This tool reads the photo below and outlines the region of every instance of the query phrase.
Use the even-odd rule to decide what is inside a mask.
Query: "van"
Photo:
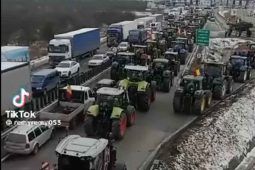
[[[29,154],[31,153],[36,154],[41,146],[45,143],[52,137],[54,126],[38,125],[18,125],[14,130],[9,133],[5,141],[4,149],[8,152],[10,153],[21,154]]]
[[[32,88],[32,92],[35,93],[39,93],[43,92],[45,94],[49,91],[53,89],[58,87],[60,79],[59,77],[59,73],[54,69],[43,69],[39,71],[32,74],[31,80]]]

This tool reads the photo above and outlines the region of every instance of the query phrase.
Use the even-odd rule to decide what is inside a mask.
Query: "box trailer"
[[[125,41],[128,39],[129,31],[137,28],[137,22],[135,21],[122,21],[124,22],[115,23],[110,25],[107,30],[107,45],[108,47],[117,46],[120,42]]]
[[[100,46],[100,32],[98,28],[84,28],[82,29],[66,33],[55,35],[54,34],[54,39],[50,40],[48,50],[49,62],[51,66],[54,66],[60,62],[67,59],[75,58],[80,57],[86,55],[93,55]]]
[[[151,23],[156,21],[155,17],[149,16],[151,17],[145,17],[139,18],[135,20],[137,23],[137,29],[144,29],[150,26],[150,22]]]
[[[21,89],[23,89],[31,95],[31,81],[30,74],[31,76],[30,66],[29,62],[8,62],[2,61],[1,64],[1,112],[1,116],[3,116],[6,114],[5,110],[13,110],[18,108],[13,104],[13,98],[17,95],[22,95],[21,93]],[[26,97],[26,102],[24,107],[27,105],[29,105],[31,101],[31,97],[27,98]],[[20,109],[24,110],[22,106]]]

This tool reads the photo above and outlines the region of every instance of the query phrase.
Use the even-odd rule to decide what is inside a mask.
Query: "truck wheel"
[[[173,108],[175,113],[177,113],[181,112],[182,104],[182,98],[181,94],[177,93],[175,93],[173,101]]]
[[[200,115],[202,114],[205,109],[206,101],[205,100],[205,96],[203,95],[201,96],[200,97],[200,98],[195,99],[194,106],[194,113]]]
[[[112,132],[114,139],[115,139],[119,140],[123,138],[126,132],[127,124],[127,117],[125,113],[123,112],[122,112],[119,119],[114,119],[112,122]]]
[[[147,87],[147,91],[144,93],[138,94],[138,106],[141,110],[146,112],[149,111],[151,102],[151,98],[153,95],[151,97],[151,93],[149,89]]]
[[[32,153],[34,154],[32,155],[36,155],[38,153],[39,149],[39,145],[37,143],[34,148]]]
[[[84,123],[84,130],[88,137],[94,136],[95,134],[95,128],[94,117],[92,116],[86,116]]]
[[[206,91],[205,98],[206,102],[205,106],[208,107],[210,107],[212,99],[212,92],[210,91]]]
[[[239,80],[242,84],[243,83],[247,80],[247,71],[244,71],[240,73]]]
[[[170,90],[170,82],[168,78],[165,78],[163,81],[163,91],[168,93]]]
[[[126,164],[124,163],[116,163],[115,168],[112,170],[127,170]]]

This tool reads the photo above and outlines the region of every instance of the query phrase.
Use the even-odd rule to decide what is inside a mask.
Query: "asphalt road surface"
[[[180,128],[194,119],[196,115],[178,114],[174,114],[172,104],[173,95],[176,87],[176,83],[169,93],[158,92],[157,95],[156,100],[151,106],[149,112],[145,113],[137,112],[137,120],[135,125],[127,129],[127,132],[123,140],[116,142],[118,158],[119,161],[125,161],[128,169],[133,170],[137,169],[147,157],[157,146],[162,140]],[[65,137],[66,133],[65,129],[59,129],[56,133],[55,137],[44,145],[40,150],[37,155],[19,156],[11,156],[5,160],[2,164],[2,169],[7,170],[34,170],[39,169],[42,161],[48,161],[53,164],[53,163],[57,163],[57,158],[54,151],[59,141],[59,139]],[[79,125],[75,130],[67,132],[70,134],[78,134],[82,136],[86,136],[83,129],[83,125]],[[86,61],[84,61],[83,67],[86,69]],[[183,69],[183,66],[180,68]]]

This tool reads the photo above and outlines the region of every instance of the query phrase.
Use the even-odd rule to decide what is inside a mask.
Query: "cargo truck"
[[[156,21],[155,17],[149,16],[151,17],[145,17],[139,18],[135,20],[137,23],[137,29],[144,29],[150,26],[150,22],[151,23]]]
[[[78,58],[83,56],[90,55],[92,56],[100,46],[100,33],[98,28],[84,28],[82,29],[66,33],[55,35],[54,34],[54,39],[50,40],[48,48],[49,63],[51,66],[55,66],[60,62],[64,60],[75,58],[79,59]]]
[[[131,44],[137,44],[141,45],[145,43],[147,39],[147,31],[143,29],[134,29],[136,30],[131,30],[129,31],[128,42]]]
[[[129,31],[137,28],[137,22],[135,21],[125,21],[121,22],[113,24],[110,25],[107,30],[107,46],[110,47],[117,47],[120,42],[125,41],[129,38],[128,37]]]
[[[14,105],[13,102],[14,97],[18,95],[21,96],[24,91],[31,95],[31,85],[30,74],[31,74],[30,70],[30,66],[29,62],[6,62],[2,61],[1,64],[1,116],[1,129],[5,129],[6,124],[5,123],[7,117],[6,116],[6,111],[9,110],[14,110],[19,109],[24,110],[29,107],[29,106],[31,102],[31,97],[25,96],[26,97],[25,104],[20,107],[19,108]]]
[[[59,93],[58,100],[54,102],[50,105],[38,112],[39,117],[37,117],[41,120],[52,120],[61,121],[61,123],[56,126],[67,127],[73,129],[78,122],[83,122],[87,109],[95,102],[95,95],[93,91],[88,87],[76,85],[70,85],[59,89]]]

